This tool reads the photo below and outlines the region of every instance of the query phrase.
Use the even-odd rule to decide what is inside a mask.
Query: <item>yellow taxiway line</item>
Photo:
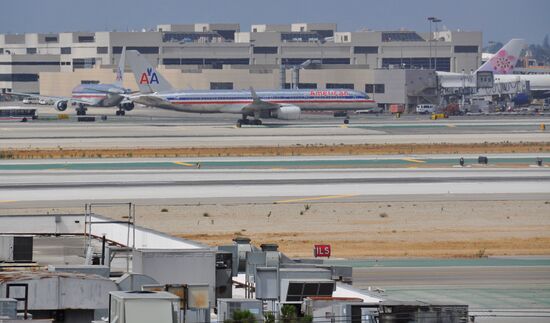
[[[195,167],[198,165],[196,164],[181,162],[174,162],[174,164],[175,164],[183,166],[191,167]]]
[[[321,200],[328,199],[335,199],[353,197],[359,195],[357,194],[349,194],[345,195],[335,195],[325,196],[313,197],[303,198],[284,200],[276,201],[276,203],[289,203],[307,201]]]
[[[415,159],[409,158],[406,158],[402,159],[402,160],[415,163],[425,163],[426,161]]]

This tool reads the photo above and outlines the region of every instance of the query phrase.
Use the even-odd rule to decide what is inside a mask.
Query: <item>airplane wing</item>
[[[147,94],[138,95],[129,95],[125,97],[133,102],[148,106],[163,108],[169,107],[168,108],[174,107],[173,106],[171,102],[160,97],[155,95]]]
[[[254,89],[251,87],[250,89],[252,96],[253,101],[249,104],[244,106],[242,109],[243,112],[254,112],[263,111],[274,110],[281,107],[281,105],[279,104],[267,102],[260,99],[257,95]]]
[[[5,94],[24,97],[29,97],[39,99],[45,99],[53,101],[65,101],[79,104],[90,105],[91,103],[89,100],[70,97],[54,96],[50,96],[33,94],[17,92],[10,92]]]
[[[61,100],[65,99],[66,100],[70,99],[66,97],[48,96],[35,94],[16,92],[9,92],[5,94],[7,94],[15,96],[25,97],[29,97],[39,99]]]

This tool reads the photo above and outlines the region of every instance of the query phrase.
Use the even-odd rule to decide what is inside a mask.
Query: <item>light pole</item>
[[[432,23],[434,19],[438,19],[437,18],[432,16],[427,18],[428,22],[429,20],[429,39],[428,37],[429,45],[429,69],[432,69],[432,29]]]
[[[434,61],[435,67],[436,72],[437,70],[437,61],[438,57],[437,53],[438,37],[437,35],[438,31],[438,23],[441,22],[442,22],[442,20],[437,18],[434,18],[433,21],[435,24],[435,32],[436,36],[435,41],[434,47],[435,45],[435,63]]]

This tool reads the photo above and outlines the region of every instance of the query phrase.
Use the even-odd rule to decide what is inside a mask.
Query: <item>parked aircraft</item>
[[[130,94],[130,90],[123,87],[123,79],[125,63],[125,50],[123,49],[116,72],[116,79],[114,83],[110,84],[82,84],[75,87],[72,91],[71,97],[45,96],[23,93],[10,92],[12,94],[49,100],[54,102],[54,107],[59,111],[65,111],[69,105],[77,105],[76,111],[78,115],[85,115],[88,107],[118,107],[116,115],[124,115],[126,111],[131,111],[134,107],[134,103],[126,98],[125,95]]]
[[[513,74],[516,65],[520,57],[522,49],[526,47],[526,42],[522,39],[512,39],[476,71],[469,74],[459,73],[437,72],[442,87],[477,87],[476,78],[478,72],[492,72],[495,86],[506,83],[529,82],[529,88],[531,93],[534,98],[544,98],[550,96],[550,75],[530,74]]]

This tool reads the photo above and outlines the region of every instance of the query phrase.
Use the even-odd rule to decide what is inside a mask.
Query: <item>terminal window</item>
[[[405,41],[424,41],[424,39],[415,32],[382,32],[382,41],[384,42]]]
[[[108,47],[97,47],[97,54],[108,54]]]
[[[354,84],[352,83],[326,83],[326,88],[329,89],[354,89]]]
[[[71,47],[61,47],[61,54],[71,54]]]
[[[450,58],[432,58],[430,63],[430,58],[427,57],[423,58],[416,58],[405,57],[401,58],[382,58],[382,68],[389,68],[395,66],[402,68],[413,69],[424,69],[435,68],[437,65],[437,71],[443,71],[450,72]]]
[[[254,47],[253,49],[253,53],[256,54],[277,54],[278,52],[278,47]]]
[[[58,42],[58,37],[56,36],[46,36],[45,38],[45,42]]]
[[[83,80],[82,79],[81,84],[98,84],[101,83],[97,80]]]
[[[78,38],[78,42],[81,43],[88,43],[95,42],[95,37],[93,36],[79,36]]]
[[[368,93],[374,93],[374,84],[365,84],[365,92]]]
[[[78,68],[92,68],[94,67],[96,62],[95,59],[96,58],[86,58],[82,59],[73,59],[73,68],[77,69]]]
[[[129,46],[125,48],[128,50],[137,50],[139,53],[144,54],[158,54],[159,52],[159,47],[149,46]],[[113,54],[121,54],[122,52],[122,47],[120,46],[114,46],[113,49]]]
[[[378,52],[378,47],[376,46],[355,46],[354,49],[354,54],[377,54]]]
[[[249,65],[249,58],[218,58],[216,59],[204,59],[204,64],[207,65],[212,65],[212,67],[216,69],[220,69],[225,65]]]
[[[222,68],[223,65],[249,65],[249,58],[218,58],[214,59],[198,58],[164,58],[161,62],[165,65],[210,65],[215,68]]]
[[[38,81],[38,74],[34,74],[18,73],[13,74],[9,73],[11,74],[0,74],[0,81],[9,82],[34,82]]]
[[[205,64],[204,59],[200,58],[184,58],[180,60],[182,62],[179,64],[184,65],[203,65]]]
[[[311,31],[316,33],[322,38],[326,38],[335,36],[334,35],[334,31],[329,29],[327,30],[311,30]]]
[[[27,54],[35,54],[37,53],[37,49],[35,48],[27,48],[26,51]]]
[[[385,93],[385,84],[365,84],[365,92],[368,93]]]
[[[298,85],[298,89],[317,89],[317,83],[299,83]],[[291,84],[289,83],[285,83],[285,89],[291,89]]]
[[[322,60],[322,64],[334,64],[349,65],[350,63],[350,59],[348,58],[323,58]]]
[[[478,46],[455,46],[454,48],[454,52],[457,53],[478,53]]]
[[[281,33],[281,41],[284,42],[308,42],[319,41],[321,37],[317,32],[285,32]]]
[[[211,82],[210,85],[210,89],[213,90],[232,90],[233,88],[233,83],[231,82]]]
[[[181,65],[181,59],[177,58],[164,58],[162,62],[164,66],[165,65]]]
[[[215,30],[216,34],[217,33],[226,40],[234,40],[235,32],[237,31],[233,30]]]

